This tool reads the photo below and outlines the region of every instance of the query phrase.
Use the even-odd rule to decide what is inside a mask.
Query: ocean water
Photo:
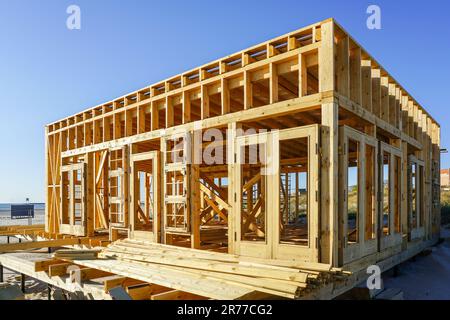
[[[28,219],[11,219],[11,203],[0,203],[0,226],[15,225],[28,225],[30,222]],[[31,219],[31,224],[45,224],[45,203],[34,203],[35,217]]]
[[[11,208],[11,204],[13,203],[0,203],[0,211],[7,211],[9,212]],[[45,210],[45,203],[28,203],[34,205],[35,210]]]

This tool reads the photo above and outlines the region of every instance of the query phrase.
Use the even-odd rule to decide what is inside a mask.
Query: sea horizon
[[[27,203],[23,202],[24,203],[14,202],[12,203],[0,203],[0,211],[10,211],[11,209],[11,205],[15,205],[26,204],[34,205],[35,210],[44,210],[45,208],[45,203],[39,202],[32,203],[34,202]]]

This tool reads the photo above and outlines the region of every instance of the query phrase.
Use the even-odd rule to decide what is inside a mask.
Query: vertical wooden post
[[[130,230],[132,234],[136,230],[137,218],[137,209],[140,205],[139,203],[141,191],[139,188],[140,187],[139,176],[135,164],[130,155],[130,162],[129,177],[130,175],[129,186],[130,190],[129,195],[130,200],[129,203],[129,218]],[[145,213],[147,216],[147,200],[145,198]],[[147,183],[146,182],[145,191],[145,197],[147,198]],[[145,177],[146,181],[147,179],[146,175]]]
[[[91,134],[91,129],[93,125],[92,123],[85,123],[83,127],[84,137],[84,145],[87,146],[92,144],[92,138],[93,138]]]
[[[124,223],[125,227],[129,227],[129,220],[130,222],[129,215],[130,192],[129,183],[129,172],[130,166],[129,159],[131,150],[128,146],[124,146],[122,149],[122,159],[123,177],[122,175],[123,183],[123,201],[124,205],[123,209],[124,215]]]
[[[391,125],[396,126],[396,110],[397,112],[396,105],[396,88],[395,84],[391,83],[388,84],[389,96],[389,105],[388,109],[389,111],[389,115],[388,120]]]
[[[174,115],[172,98],[170,97],[166,97],[165,103],[166,117],[166,128],[172,127],[174,124]]]
[[[121,126],[120,115],[121,114],[117,113],[113,115],[113,137],[114,139],[118,139],[121,138]]]
[[[244,71],[244,110],[252,108],[253,100],[252,86],[251,77],[249,71]]]
[[[389,112],[390,114],[389,105],[389,86],[388,77],[382,75],[381,80],[381,114],[380,118],[386,121],[387,123],[389,120]]]
[[[401,183],[401,222],[402,234],[404,235],[409,233],[409,225],[408,220],[409,222],[408,211],[408,154],[407,150],[408,144],[407,142],[402,142],[401,145],[402,150],[402,154]]]
[[[191,103],[188,91],[184,91],[182,95],[182,101],[183,115],[182,120],[183,124],[187,123],[191,121]]]
[[[362,67],[361,66],[361,48],[356,46],[356,47],[350,49],[350,96],[351,100],[352,100],[358,104],[362,104],[362,80],[361,71]],[[352,43],[353,47],[354,45],[353,41]]]
[[[306,58],[304,54],[299,54],[298,59],[299,64],[298,62],[299,68],[298,66],[299,72],[299,97],[303,97],[307,95],[307,90],[308,84],[307,77],[307,73]]]
[[[339,93],[346,97],[350,97],[350,79],[349,56],[349,37],[346,35],[339,39],[336,45],[336,52],[337,56],[336,63],[336,68],[335,68],[337,83],[336,81],[337,88],[336,88]]]
[[[338,234],[338,165],[338,106],[335,102],[322,105],[322,127],[321,131],[322,139],[321,180],[321,238],[320,246],[321,252],[321,259],[323,263],[328,263],[337,266],[338,262],[339,243]]]
[[[146,106],[142,105],[138,107],[137,118],[137,132],[138,134],[146,132],[145,131],[145,107]]]
[[[221,111],[222,115],[224,115],[228,113],[230,113],[230,94],[228,86],[228,80],[227,80],[223,78],[221,80]]]
[[[209,99],[208,88],[204,85],[202,85],[201,88],[201,118],[202,120],[210,117],[210,103]]]
[[[191,228],[191,247],[196,249],[200,249],[200,172],[200,168],[198,164],[192,164],[190,172],[190,200],[189,198],[190,206]]]
[[[74,215],[75,215],[74,211],[75,205],[75,186],[74,182],[75,176],[75,172],[72,170],[70,170],[69,173],[69,199],[69,221],[70,225],[74,225],[75,224],[75,220]]]
[[[158,106],[156,102],[152,101],[151,104],[151,131],[159,129],[159,113]]]
[[[370,112],[372,112],[372,91],[371,68],[371,61],[369,60],[363,59],[361,62],[361,88],[362,92],[361,97],[361,101],[363,108],[364,108]]]
[[[50,208],[51,194],[50,189],[49,191],[51,181],[50,174],[50,165],[49,160],[50,162],[49,149],[49,129],[47,125],[45,128],[45,197],[46,201],[45,210],[45,232],[51,232],[50,229],[50,216],[51,212]],[[9,241],[9,236],[8,239]]]
[[[103,141],[106,141],[104,142],[111,140],[110,127],[110,117],[104,117],[103,120]],[[70,143],[70,138],[69,141]]]
[[[338,196],[337,192],[338,172],[338,105],[335,103],[322,104],[321,153],[321,205],[319,233],[320,239],[320,262],[337,266],[338,262]],[[319,49],[319,88],[320,92],[325,92],[334,90],[335,81],[334,78],[335,71],[334,62],[334,21],[330,21],[322,25],[321,32],[322,45]]]
[[[381,70],[379,69],[372,69],[372,112],[375,116],[380,117],[381,113]]]
[[[93,121],[93,144],[101,143],[102,142],[101,139],[100,130],[99,121]],[[64,142],[63,143],[64,145]]]
[[[270,97],[270,103],[272,104],[278,102],[278,74],[277,67],[274,63],[270,63],[269,67],[270,81],[270,87],[269,91]]]
[[[227,153],[228,175],[228,202],[230,206],[228,213],[228,253],[235,253],[236,251],[235,239],[236,233],[236,220],[238,219],[237,214],[238,210],[237,207],[241,204],[235,203],[236,196],[236,192],[241,192],[238,190],[239,182],[235,181],[236,177],[234,172],[237,170],[235,160],[235,155],[237,151],[235,148],[236,146],[236,139],[240,125],[236,123],[231,123],[228,125],[227,136],[227,142],[226,147]]]
[[[94,205],[95,201],[95,192],[96,188],[95,183],[95,172],[94,153],[88,153],[86,156],[87,161],[86,162],[86,195],[85,199],[86,203],[86,210],[85,214],[86,224],[86,235],[90,237],[94,235],[94,229],[95,231],[94,223],[95,209]]]

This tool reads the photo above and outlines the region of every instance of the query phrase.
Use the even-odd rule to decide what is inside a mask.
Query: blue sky
[[[449,114],[446,96],[449,91],[450,25],[448,18],[450,2],[443,0],[421,2],[397,1],[251,1],[160,1],[48,0],[44,1],[0,0],[0,148],[0,202],[22,202],[27,197],[36,202],[44,200],[44,125],[194,67],[315,22],[331,17],[335,18],[441,123],[443,147],[449,147]],[[382,29],[373,31],[366,28],[366,9],[371,4],[379,5],[382,13]],[[81,30],[66,29],[67,7],[76,3],[81,9]],[[450,167],[450,157],[443,155],[441,167]]]

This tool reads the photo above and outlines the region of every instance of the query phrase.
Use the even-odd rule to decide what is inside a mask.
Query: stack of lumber
[[[307,264],[285,261],[248,258],[227,254],[165,245],[141,241],[125,239],[117,241],[97,255],[102,259],[75,261],[79,264],[140,280],[214,299],[241,299],[245,298],[265,297],[275,296],[292,299],[299,298],[303,292],[336,278],[344,276],[342,270],[331,268],[327,265],[319,264]]]

